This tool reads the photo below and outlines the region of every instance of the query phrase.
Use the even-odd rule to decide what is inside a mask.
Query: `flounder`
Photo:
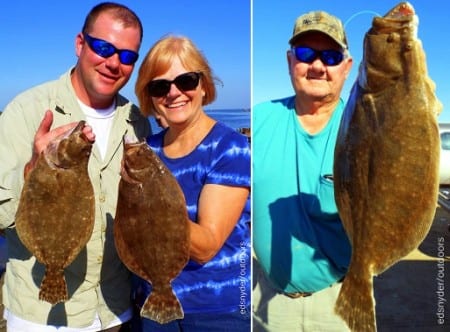
[[[357,79],[353,87],[342,120],[335,151],[334,174],[336,203],[344,226],[352,245],[351,263],[336,303],[335,310],[346,322],[353,331],[368,332],[376,330],[372,277],[381,273],[419,246],[431,227],[436,206],[438,191],[440,145],[437,118],[442,106],[435,96],[435,85],[428,76],[424,52],[421,43],[417,38],[417,19],[413,7],[408,3],[400,3],[383,17],[374,17],[371,29],[366,33],[364,41],[364,53]]]
[[[141,310],[141,316],[148,318],[162,324],[184,317],[183,309],[172,289],[171,282],[181,271],[189,260],[189,253],[190,239],[187,210],[184,195],[177,181],[170,171],[150,148],[145,141],[133,143],[124,141],[124,151],[114,227],[115,244],[120,258],[131,271],[152,284],[152,291],[146,300]]]
[[[68,300],[67,286],[64,275],[64,270],[77,256],[87,243],[91,236],[94,224],[95,209],[94,192],[88,173],[88,163],[92,148],[92,143],[81,133],[86,121],[80,121],[76,127],[54,139],[40,155],[35,167],[28,174],[25,180],[16,214],[16,227],[19,238],[25,246],[36,258],[39,262],[45,265],[45,274],[40,286],[39,299],[44,300],[52,304]]]

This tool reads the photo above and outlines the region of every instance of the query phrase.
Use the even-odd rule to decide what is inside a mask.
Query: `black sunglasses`
[[[344,59],[344,55],[341,51],[335,50],[325,50],[321,51],[310,48],[310,47],[299,46],[294,48],[293,46],[292,51],[295,55],[298,61],[306,63],[311,63],[319,57],[323,64],[330,66],[335,66],[341,63]]]
[[[178,76],[173,80],[171,81],[163,79],[159,79],[150,81],[147,86],[148,92],[152,97],[162,97],[168,94],[170,90],[171,84],[175,84],[176,87],[181,91],[187,91],[195,89],[198,86],[201,73],[199,72],[188,72]]]
[[[137,60],[139,56],[137,52],[130,50],[120,50],[110,43],[104,40],[95,38],[85,33],[83,34],[84,38],[91,49],[98,55],[104,58],[107,58],[111,56],[116,53],[119,55],[119,59],[121,63],[126,65],[130,65],[134,64]]]

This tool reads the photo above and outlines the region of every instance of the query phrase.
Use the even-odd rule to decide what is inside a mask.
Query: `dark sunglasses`
[[[330,66],[334,66],[338,65],[342,62],[344,58],[344,54],[340,51],[336,50],[325,50],[321,51],[317,50],[307,47],[301,46],[296,47],[292,47],[292,51],[295,55],[298,61],[306,63],[311,63],[319,57],[323,64]]]
[[[150,81],[147,86],[148,91],[151,97],[162,97],[168,94],[170,90],[171,84],[175,84],[176,87],[181,91],[185,91],[194,90],[198,86],[201,73],[197,72],[188,72],[178,76],[173,80],[171,81],[163,79],[159,79]]]
[[[111,56],[116,53],[119,55],[119,59],[122,64],[126,65],[130,65],[134,64],[137,60],[139,56],[137,52],[130,50],[120,50],[110,43],[106,41],[92,37],[84,32],[84,38],[91,49],[98,55],[104,58],[107,58]]]

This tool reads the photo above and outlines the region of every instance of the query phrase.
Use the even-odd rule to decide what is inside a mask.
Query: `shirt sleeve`
[[[31,157],[31,153],[32,145],[35,129],[29,130],[30,119],[24,117],[24,112],[22,112],[20,103],[12,101],[5,109],[0,118],[0,228],[3,229],[9,227],[14,224],[15,215],[24,181],[23,173],[24,165]]]
[[[235,186],[250,187],[250,149],[248,141],[246,137],[236,132],[231,132],[220,140],[214,150],[214,156],[212,164],[212,167],[208,173],[205,183]]]

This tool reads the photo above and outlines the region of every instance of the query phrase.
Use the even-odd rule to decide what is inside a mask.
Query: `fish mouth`
[[[88,138],[82,131],[79,135],[79,137],[86,143],[92,144],[90,143],[92,143]]]
[[[86,135],[87,134],[84,134],[82,130],[86,125],[86,121],[82,120],[80,121],[79,121],[77,125],[69,132],[67,134],[65,137],[69,137],[71,135],[75,133],[77,133],[79,138],[80,138],[85,142],[91,144],[93,144],[92,143]]]
[[[86,121],[81,120],[73,129],[69,130],[53,140],[49,142],[43,153],[44,157],[51,168],[58,169],[70,169],[73,165],[73,161],[82,158],[89,158],[92,149],[93,143],[83,132],[83,129],[86,125]],[[60,149],[60,148],[62,143],[64,148]],[[64,143],[60,142],[67,141]]]
[[[81,131],[82,131],[82,130],[86,124],[86,121],[82,120],[80,121],[79,121],[77,125],[76,125],[72,131],[72,132]]]
[[[382,17],[375,17],[373,20],[373,29],[378,33],[384,33],[397,32],[404,28],[409,28],[413,31],[417,31],[418,22],[418,18],[415,12],[414,8],[410,3],[406,2],[401,2],[389,11]]]
[[[402,2],[389,11],[385,16],[385,18],[390,18],[399,19],[410,16],[414,16],[415,12],[413,7],[410,3],[406,2]]]
[[[136,138],[130,135],[124,134],[122,137],[123,146],[126,148],[137,147],[147,143],[145,138]]]
[[[81,120],[69,133],[67,136],[70,136],[71,134],[78,133],[78,136],[83,139],[83,140],[87,142],[89,141],[86,135],[83,133],[83,129],[86,125],[86,121],[82,120]]]
[[[78,123],[73,129],[69,130],[66,132],[61,134],[48,144],[47,148],[46,149],[50,151],[51,150],[55,150],[57,147],[60,141],[66,139],[70,136],[76,134],[80,137],[86,142],[88,143],[90,142],[86,135],[82,132],[82,131],[86,124],[86,120],[82,120],[78,122]]]

